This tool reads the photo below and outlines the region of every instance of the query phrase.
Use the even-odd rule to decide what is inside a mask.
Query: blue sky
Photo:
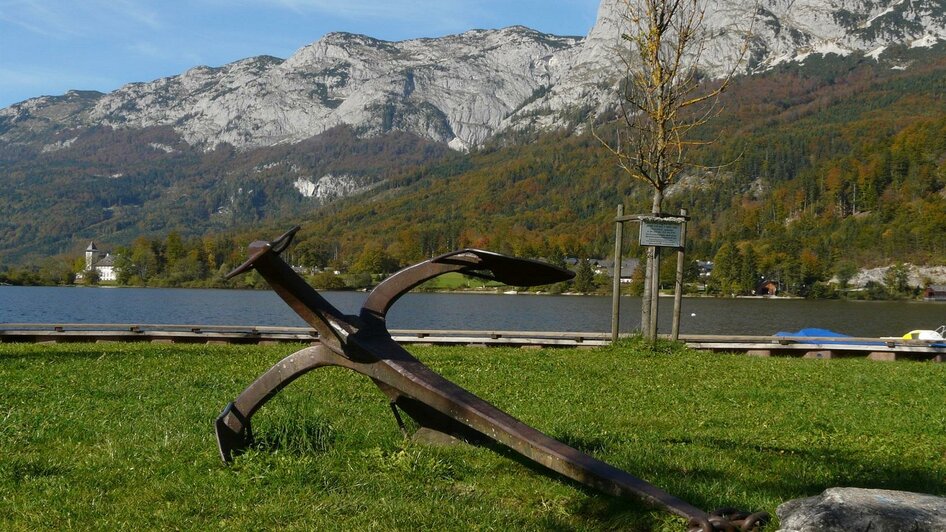
[[[0,109],[34,96],[62,94],[71,89],[89,89],[107,92],[133,81],[147,81],[180,73],[196,65],[216,66],[254,55],[272,55],[284,58],[331,31],[346,31],[388,40],[441,36],[476,28],[497,28],[518,24],[558,35],[585,35],[593,24],[600,0],[0,0]]]

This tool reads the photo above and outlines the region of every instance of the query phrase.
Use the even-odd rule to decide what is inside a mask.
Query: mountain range
[[[330,33],[285,59],[260,55],[219,67],[198,66],[178,76],[130,84],[108,94],[86,91],[34,98],[0,110],[0,180],[10,192],[0,200],[0,258],[66,252],[80,239],[103,236],[122,241],[179,227],[195,232],[222,230],[240,223],[303,216],[353,193],[383,201],[399,189],[438,172],[452,175],[471,166],[469,153],[526,143],[551,135],[582,136],[589,122],[614,109],[623,72],[617,49],[627,28],[619,10],[624,0],[602,0],[595,26],[585,38],[549,35],[519,26],[493,30],[476,30],[440,38],[389,42],[347,33]],[[886,72],[911,70],[928,50],[937,58],[946,39],[946,7],[938,0],[710,0],[703,24],[707,44],[699,66],[710,78],[734,70],[745,76],[774,76],[787,67],[830,61],[859,61]],[[740,48],[748,38],[747,54]]]
[[[241,150],[301,141],[344,123],[366,137],[394,130],[407,131],[460,150],[479,146],[498,133],[534,126],[546,131],[576,125],[569,117],[576,107],[613,106],[613,89],[621,73],[616,48],[627,29],[619,12],[623,0],[603,0],[596,24],[585,39],[544,34],[521,26],[494,30],[477,30],[441,38],[388,42],[361,35],[331,33],[284,60],[267,56],[249,58],[217,68],[196,67],[180,75],[144,83],[131,83],[110,94],[71,92],[64,96],[32,99],[0,111],[0,142],[34,144],[97,126],[127,128],[171,127],[187,144],[211,149],[224,142]],[[717,0],[709,4],[703,28],[709,44],[702,58],[703,69],[712,74],[727,73],[740,58],[740,42],[749,36],[750,46],[740,71],[753,73],[787,61],[800,61],[812,54],[865,54],[879,59],[890,46],[930,46],[946,38],[946,6],[935,0]],[[64,147],[73,136],[42,145],[46,150]]]

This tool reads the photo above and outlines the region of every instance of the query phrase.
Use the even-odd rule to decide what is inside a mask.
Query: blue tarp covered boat
[[[788,332],[782,331],[778,332],[773,336],[782,337],[790,337],[797,343],[808,343],[826,345],[832,344],[835,345],[885,345],[885,342],[871,342],[842,340],[848,338],[853,338],[851,336],[827,329],[815,328],[804,328],[796,332]],[[828,340],[817,340],[805,341],[804,338],[836,338],[843,339],[838,341]]]
[[[807,343],[823,345],[886,345],[886,342],[881,341],[875,342],[869,341],[843,340],[854,337],[826,329],[816,328],[804,328],[796,332],[788,332],[782,331],[775,333],[775,337],[790,337],[797,343]],[[937,331],[913,331],[895,340],[937,340],[942,339],[942,335]],[[838,338],[841,340],[816,340],[806,341],[805,338]],[[946,347],[946,343],[930,343],[929,347]],[[929,335],[918,333],[934,333]]]

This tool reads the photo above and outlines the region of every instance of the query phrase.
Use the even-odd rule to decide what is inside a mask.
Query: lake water
[[[0,323],[110,323],[303,326],[303,322],[272,291],[124,288],[49,287],[22,287],[0,286]],[[912,329],[934,329],[946,322],[946,304],[929,302],[875,302],[815,301],[780,299],[736,299],[684,298],[681,328],[682,334],[733,334],[764,335],[810,327],[826,328],[857,336],[898,336]],[[610,330],[611,297],[588,296],[512,295],[453,293],[411,293],[400,300],[389,313],[389,326],[393,329],[434,329],[606,332]],[[325,297],[345,313],[356,313],[367,294],[357,292],[325,292]],[[640,321],[640,298],[624,297],[622,301],[622,333],[638,329]],[[660,331],[669,333],[673,298],[661,298]]]

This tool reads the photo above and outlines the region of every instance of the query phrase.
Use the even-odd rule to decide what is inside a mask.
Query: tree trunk
[[[653,252],[655,248],[649,247],[647,250],[646,255],[644,281],[642,297],[641,318],[641,323],[640,330],[643,337],[650,339],[651,310],[652,276]]]
[[[650,246],[647,251],[645,269],[645,274],[642,301],[641,333],[646,338],[654,340],[657,333],[655,324],[656,320],[656,315],[652,315],[652,311],[656,312],[657,307],[654,303],[659,294],[655,294],[653,290],[653,285],[656,284],[654,278],[655,274],[659,276],[659,272],[654,271],[656,248]],[[652,206],[652,214],[657,215],[661,213],[663,197],[663,190],[655,187]]]

